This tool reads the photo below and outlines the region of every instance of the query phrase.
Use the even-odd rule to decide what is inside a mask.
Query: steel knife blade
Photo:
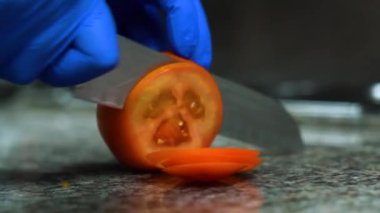
[[[295,121],[279,102],[244,86],[213,74],[222,94],[224,109],[224,117],[222,127],[220,134],[227,137],[247,143],[259,148],[265,153],[288,153],[301,150],[303,145],[300,135],[299,129]],[[175,59],[155,51],[126,38],[119,36],[120,59],[117,67],[113,70],[93,80],[79,85],[73,90],[76,97],[99,104],[121,109],[129,92],[138,79],[154,68],[169,63],[175,62]]]

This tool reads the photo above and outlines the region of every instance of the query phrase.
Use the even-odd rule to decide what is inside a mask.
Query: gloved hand
[[[114,22],[108,6],[103,0],[78,0],[74,1],[58,0],[26,0],[22,1],[4,0],[0,2],[0,77],[15,83],[26,84],[36,79],[40,79],[54,86],[65,86],[77,84],[98,76],[114,67],[118,59],[118,52]],[[173,50],[178,54],[193,60],[204,66],[209,66],[211,59],[211,50],[210,37],[205,17],[199,0],[109,0],[109,4],[113,10],[120,33],[151,47],[161,50]],[[159,14],[165,14],[164,18]]]
[[[74,1],[60,0],[25,0],[21,1],[3,0],[0,4],[0,77],[15,83],[26,84],[39,78],[53,85],[60,86],[65,86],[79,83],[90,79],[113,67],[116,63],[118,58],[118,51],[116,39],[116,32],[111,14],[104,0],[78,0]]]
[[[200,0],[107,0],[115,19],[119,34],[120,34],[158,50],[170,50],[183,57],[190,59],[203,66],[209,69],[212,55],[210,34],[205,14],[201,4]]]

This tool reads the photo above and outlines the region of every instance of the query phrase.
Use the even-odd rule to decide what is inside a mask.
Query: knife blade
[[[270,153],[289,153],[301,150],[303,146],[298,126],[295,121],[280,103],[274,99],[268,97],[256,91],[218,76],[214,75],[216,81],[222,94],[224,111],[224,120],[222,125],[221,132],[224,136],[237,139],[244,142],[247,142],[259,147],[263,152]]]
[[[297,151],[302,149],[303,145],[298,127],[295,121],[279,102],[244,86],[221,77],[214,74],[214,77],[219,87],[222,94],[224,109],[224,118],[220,134],[229,138],[251,144],[260,149],[265,153],[287,153]],[[150,49],[126,38],[119,36],[120,59],[117,67],[113,70],[93,80],[79,85],[73,90],[76,97],[99,104],[121,109],[128,94],[138,79],[154,68],[177,61],[175,59]]]
[[[120,54],[120,59],[118,65],[111,71],[99,77],[92,80],[76,86],[74,90],[74,95],[81,99],[115,108],[122,109],[124,105],[124,101],[137,80],[141,79],[146,73],[155,68],[169,63],[176,62],[173,58],[152,50],[146,47],[124,37],[118,35],[118,39]]]

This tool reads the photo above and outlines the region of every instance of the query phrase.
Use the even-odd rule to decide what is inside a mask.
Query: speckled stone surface
[[[64,107],[59,106],[62,101],[42,101],[47,98],[30,92],[20,100],[14,99],[0,104],[0,212],[47,212],[89,211],[98,212],[110,211],[125,212],[280,212],[380,212],[380,140],[373,137],[367,143],[329,146],[327,142],[308,144],[303,152],[290,155],[264,157],[264,162],[256,171],[228,178],[218,182],[205,184],[184,182],[183,180],[158,173],[144,173],[125,169],[116,162],[100,138],[96,128],[94,110],[92,106],[75,102],[63,102]],[[349,133],[354,131],[346,126],[342,129],[338,126],[328,128],[330,132],[336,130],[344,138],[345,131]],[[318,135],[318,125],[310,126],[306,120],[301,120],[302,128],[307,127],[309,132],[313,127]]]

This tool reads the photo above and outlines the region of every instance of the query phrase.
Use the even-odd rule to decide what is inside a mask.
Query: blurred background
[[[357,101],[371,105],[379,102],[379,86],[375,84],[380,80],[380,23],[380,2],[372,0],[321,0],[317,1],[293,0],[282,1],[272,0],[262,0],[246,1],[242,0],[228,1],[205,0],[204,2],[213,34],[214,60],[213,71],[273,96],[281,98],[350,101]]]

